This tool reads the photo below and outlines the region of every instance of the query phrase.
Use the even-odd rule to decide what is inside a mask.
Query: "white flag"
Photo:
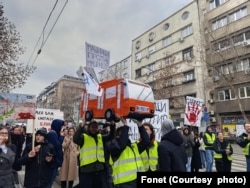
[[[77,74],[79,77],[83,79],[83,84],[84,82],[87,92],[87,93],[92,94],[98,96],[102,96],[103,90],[100,86],[90,74],[81,67],[80,68],[77,72]]]

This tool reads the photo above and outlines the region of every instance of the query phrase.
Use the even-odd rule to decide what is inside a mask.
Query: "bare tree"
[[[3,12],[3,7],[0,3],[0,79],[0,92],[8,92],[16,88],[18,88],[22,87],[25,83],[28,77],[33,73],[36,68],[36,67],[23,64],[24,63],[17,63],[19,56],[23,54],[25,50],[25,49],[21,44],[20,34],[16,31],[16,29],[15,25],[8,21],[8,19],[3,16],[4,10]]]
[[[207,31],[205,38],[207,44],[209,44],[209,50],[206,51],[206,56],[203,57],[203,60],[206,64],[208,68],[210,76],[214,76],[214,81],[217,85],[216,86],[214,82],[214,90],[219,87],[229,87],[231,90],[237,101],[238,107],[241,114],[246,123],[248,120],[246,114],[243,108],[242,101],[239,96],[238,87],[237,89],[237,84],[244,82],[245,78],[244,79],[245,75],[243,75],[237,71],[237,66],[240,62],[242,57],[249,52],[248,48],[244,47],[244,41],[243,37],[244,33],[239,34],[235,34],[236,28],[231,27],[227,26],[224,30],[224,37],[220,39],[211,32]]]

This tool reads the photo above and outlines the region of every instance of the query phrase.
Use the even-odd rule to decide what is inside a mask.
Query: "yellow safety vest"
[[[112,173],[113,181],[114,185],[116,185],[136,180],[137,176],[137,171],[138,173],[139,169],[143,167],[143,164],[140,158],[140,155],[138,151],[137,144],[135,143],[130,145],[132,146],[131,147],[127,146],[126,147],[122,152],[118,159],[114,162],[113,161],[111,157],[110,158],[109,162],[112,167]]]
[[[209,144],[213,144],[216,138],[215,139],[215,134],[212,134],[212,136],[209,135],[211,134],[205,133],[204,137],[205,136],[207,140],[207,141]],[[204,143],[206,149],[206,147],[212,147],[207,145],[206,144],[206,143]]]
[[[243,149],[243,154],[246,156],[250,155],[249,154],[250,141]],[[246,139],[248,138],[245,136],[243,136],[244,141]]]
[[[97,144],[94,138],[84,133],[83,135],[84,137],[84,143],[82,147],[80,149],[80,165],[81,167],[92,163],[97,161],[101,162],[105,162],[104,155],[104,151],[102,139],[102,135],[100,134],[97,135]]]
[[[214,151],[214,159],[222,159],[222,154],[218,153]],[[227,155],[228,160],[231,161],[232,161],[232,155]],[[230,144],[229,142],[226,148],[226,149],[230,149]]]
[[[140,153],[142,161],[144,165],[145,171],[148,171],[150,169],[151,171],[155,171],[157,170],[158,160],[158,142],[155,140],[152,147],[150,147],[148,153],[145,149],[141,154]]]

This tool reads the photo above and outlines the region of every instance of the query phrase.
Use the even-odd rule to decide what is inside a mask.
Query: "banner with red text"
[[[36,131],[36,130],[41,128],[44,127],[49,131],[51,127],[51,122],[55,119],[59,119],[64,120],[64,113],[61,111],[57,109],[49,109],[37,108],[36,111],[36,117],[34,121],[34,130],[33,129],[33,120],[28,120],[27,123],[27,133],[33,133],[33,131]]]

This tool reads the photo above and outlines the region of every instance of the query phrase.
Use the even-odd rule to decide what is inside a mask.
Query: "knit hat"
[[[37,130],[35,135],[39,134],[40,135],[46,137],[47,133],[47,129],[43,127],[44,128],[41,128]]]
[[[174,129],[175,129],[174,125],[172,120],[168,119],[165,119],[162,123],[161,130],[161,134],[164,135],[168,133]]]

